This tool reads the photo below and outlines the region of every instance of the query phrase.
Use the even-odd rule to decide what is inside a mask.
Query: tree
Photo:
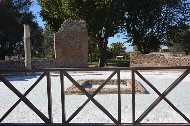
[[[112,43],[110,49],[110,51],[112,52],[114,59],[116,56],[123,55],[121,54],[125,53],[126,47],[124,47],[124,44],[120,42],[116,42],[118,43]]]
[[[88,33],[89,35],[98,45],[100,53],[100,59],[99,66],[101,67],[105,66],[106,58],[106,52],[108,41],[108,37],[110,37],[119,32],[124,21],[125,7],[126,0],[113,1],[111,0],[60,0],[54,1],[38,0],[39,3],[42,8],[40,14],[46,22],[48,27],[55,32],[59,29],[60,25],[67,19],[74,19],[78,20],[81,19],[86,21],[87,23]]]
[[[160,45],[168,45],[170,39],[172,35],[169,31],[173,26],[177,26],[183,22],[187,22],[189,19],[188,15],[190,12],[190,8],[189,3],[185,0],[132,0],[128,0],[127,7],[126,21],[126,25],[125,25],[128,35],[128,42],[132,43],[133,46],[136,46],[139,51],[144,54],[148,53],[153,50],[156,50],[160,48]]]
[[[95,41],[91,39],[90,38],[88,42],[88,46],[89,60],[90,62],[94,61],[98,61],[98,58],[100,54],[99,53],[97,45]]]
[[[171,34],[173,34],[172,38],[170,40],[170,49],[171,51],[180,52],[186,52],[186,55],[190,50],[190,33],[189,29],[190,27],[186,25],[182,25],[177,27],[172,27],[174,28],[170,30]]]
[[[31,42],[35,53],[40,51],[39,45],[42,41],[42,36],[40,36],[42,32],[42,30],[35,21],[35,16],[29,10],[30,5],[31,7],[32,1],[30,0],[0,0],[0,20],[1,18],[0,25],[0,60],[4,60],[6,54],[7,55],[13,55],[15,51],[18,52],[24,51],[23,50],[23,36],[24,32],[23,28],[23,24],[29,24],[31,28]]]
[[[42,46],[44,51],[45,57],[52,58],[54,58],[54,35],[51,33],[49,29],[44,29],[43,33],[44,39],[43,46]]]
[[[44,44],[43,44],[45,40],[44,41],[43,29],[40,27],[39,27],[37,23],[32,23],[31,21],[30,25],[31,39],[30,37],[31,43],[31,51],[32,57],[37,57],[41,58],[45,56]]]
[[[130,36],[129,42],[131,42],[133,46],[136,46],[138,50],[142,53],[149,53],[151,48],[151,46],[157,48],[158,48],[161,43],[159,42],[155,32],[156,27],[160,27],[154,25],[158,23],[157,22],[162,10],[162,8],[161,4],[159,0],[142,0],[144,1],[136,0],[129,0],[127,6],[127,13],[126,24],[126,28],[128,35],[129,38]]]

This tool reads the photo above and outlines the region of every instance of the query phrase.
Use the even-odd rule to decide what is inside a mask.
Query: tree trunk
[[[0,60],[5,60],[5,55],[4,51],[0,48]]]
[[[106,57],[107,43],[108,42],[107,37],[103,37],[105,38],[100,38],[99,41],[98,45],[100,53],[99,62],[98,67],[102,67],[106,66]]]
[[[104,54],[103,47],[103,39],[101,38],[100,37],[98,45],[100,53],[99,62],[98,67],[104,67],[105,66],[104,61],[104,56],[103,52]]]

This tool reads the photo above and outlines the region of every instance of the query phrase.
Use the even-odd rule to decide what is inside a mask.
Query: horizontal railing
[[[190,126],[190,119],[182,112],[169,100],[165,97],[190,73],[190,67],[137,67],[115,68],[60,68],[29,70],[0,70],[0,79],[1,83],[5,84],[12,92],[20,98],[13,106],[9,108],[9,110],[0,117],[0,125],[105,125],[112,126],[116,125],[120,126],[134,126],[138,125],[147,126],[161,126],[165,125],[170,126]],[[163,100],[175,110],[187,123],[142,123],[143,119]],[[126,111],[121,109],[121,89],[120,85],[121,81],[121,71],[127,71],[125,70],[131,71],[132,87],[132,116],[131,114],[132,119],[132,123],[122,123],[121,111]],[[147,85],[151,87],[152,90],[159,96],[142,114],[139,118],[136,119],[136,112],[135,105],[136,105],[135,101],[137,96],[135,94],[135,80],[136,76],[142,79]],[[85,90],[85,88],[80,85],[70,74],[71,71],[77,72],[84,71],[82,72],[97,71],[111,71],[110,76],[98,87],[96,91],[91,94]],[[162,93],[142,75],[139,71],[148,71],[151,70],[151,71],[158,70],[162,71],[167,70],[184,70],[184,72]],[[118,88],[117,96],[118,102],[117,119],[104,107],[94,98],[101,90],[106,85],[108,81],[112,79],[116,75],[117,81],[117,90]],[[87,100],[66,120],[65,95],[65,89],[64,78],[68,79],[83,93],[87,96]],[[70,123],[73,119],[91,100],[102,112],[103,112],[111,119],[113,123],[89,123],[91,122],[83,123]],[[23,124],[17,123],[3,123],[3,121],[16,107],[21,101],[23,102],[41,118],[45,123],[21,123]],[[52,96],[51,89],[52,91],[51,82],[51,72],[55,72],[59,74],[60,78],[61,92],[61,98],[62,110],[62,123],[53,123],[52,106]],[[47,80],[47,89],[48,117],[45,116],[37,107],[33,105],[31,101],[28,100],[26,96],[29,94],[45,76]],[[14,74],[19,73],[24,73],[28,76],[34,72],[42,73],[33,85],[23,94],[16,89],[11,83],[4,75],[10,73]],[[0,97],[1,99],[1,94]]]

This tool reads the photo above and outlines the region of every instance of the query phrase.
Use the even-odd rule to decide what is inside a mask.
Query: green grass
[[[190,55],[184,55],[180,56],[176,56],[174,57],[186,58],[190,58]]]
[[[129,67],[129,60],[107,60],[107,67]],[[97,62],[93,62],[89,63],[89,66],[96,67],[98,66],[98,60]]]

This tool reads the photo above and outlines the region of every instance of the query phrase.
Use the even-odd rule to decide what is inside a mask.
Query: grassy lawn
[[[190,55],[184,55],[180,56],[176,56],[174,57],[185,58],[190,58]]]
[[[129,67],[129,60],[107,60],[107,67]],[[98,65],[98,60],[97,62],[93,62],[89,63],[89,66],[93,67],[97,67]]]

